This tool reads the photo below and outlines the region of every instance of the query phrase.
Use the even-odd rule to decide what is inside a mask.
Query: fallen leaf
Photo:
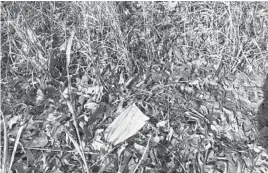
[[[32,147],[41,148],[46,146],[48,142],[48,141],[47,137],[43,136],[42,137],[38,137],[34,138],[27,143],[26,146],[28,147]]]
[[[42,90],[40,89],[37,90],[36,102],[38,103],[42,101],[43,99],[44,101],[44,94]]]
[[[17,115],[19,116],[15,116],[10,119],[7,123],[10,129],[12,129],[12,126],[18,122],[18,119],[19,121],[21,119],[21,115]]]
[[[49,114],[46,120],[52,122],[54,122],[62,116],[57,112],[53,112]]]
[[[85,109],[90,110],[93,112],[96,110],[99,105],[97,103],[93,102],[88,102],[90,103],[86,103],[84,106]]]
[[[156,125],[158,128],[161,127],[165,127],[167,123],[167,121],[161,121],[156,124]]]
[[[29,150],[25,150],[25,152],[22,157],[26,157],[27,159],[27,164],[31,163],[31,162],[35,161],[34,157],[31,151]]]
[[[85,93],[88,94],[96,94],[102,91],[103,89],[103,87],[101,86],[91,86],[93,87],[89,87],[84,90]]]

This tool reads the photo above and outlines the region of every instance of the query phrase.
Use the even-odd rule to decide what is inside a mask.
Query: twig
[[[71,35],[68,41],[66,49],[66,65],[67,75],[68,83],[68,87],[69,99],[71,100],[67,100],[67,104],[70,111],[71,112],[74,123],[74,125],[76,129],[77,136],[80,146],[81,144],[81,140],[79,132],[78,127],[76,120],[74,108],[72,102],[73,104],[73,101],[71,91],[71,81],[69,73],[70,58],[71,52],[71,48],[75,32],[74,29],[71,33]]]
[[[66,52],[66,66],[67,74],[68,84],[68,88],[69,96],[70,100],[67,100],[67,104],[70,111],[72,115],[73,121],[76,131],[79,144],[79,151],[77,147],[77,149],[82,158],[84,162],[84,164],[86,171],[87,172],[89,173],[89,170],[85,159],[85,155],[83,151],[81,139],[79,132],[78,125],[76,120],[75,111],[73,104],[73,101],[71,91],[71,81],[69,73],[69,68],[71,56],[71,48],[73,40],[75,34],[75,30],[72,30],[71,33],[71,35],[67,43]],[[74,141],[73,142],[74,144]],[[78,145],[77,146],[78,148]]]
[[[81,145],[79,146],[77,142],[72,138],[71,134],[67,131],[65,132],[66,134],[69,138],[75,147],[77,151],[80,155],[84,163],[85,168],[88,173],[89,173],[89,170],[87,165],[85,156],[83,150],[81,149]]]
[[[77,153],[77,151],[75,150],[57,149],[43,148],[35,147],[31,147],[23,146],[23,149],[34,150],[42,151],[53,152],[60,152],[73,153]],[[82,151],[86,154],[97,155],[99,155],[99,153],[95,152],[96,153],[88,151]],[[13,149],[15,147],[9,146],[9,149]],[[0,148],[3,148],[1,145]]]
[[[90,169],[97,165],[100,161],[102,161],[116,149],[118,148],[116,147],[115,147],[111,149],[97,161],[92,165],[91,165]]]
[[[139,167],[141,163],[144,158],[148,148],[149,148],[149,144],[152,136],[151,134],[150,136],[145,149],[141,158],[139,162],[135,168],[133,172],[134,173],[135,173],[138,168]]]
[[[23,125],[19,128],[17,136],[15,142],[11,158],[9,166],[8,173],[12,172],[11,171],[12,165],[13,164],[16,152],[19,142],[19,140],[21,136],[23,129],[28,125],[26,124]]]
[[[1,114],[3,123],[3,127],[4,137],[3,135],[4,139],[4,147],[3,151],[4,149],[3,154],[4,152],[3,157],[2,164],[2,168],[1,168],[3,172],[4,173],[6,172],[6,166],[8,165],[6,165],[8,150],[8,141],[6,127],[6,123],[5,118],[1,110]],[[0,130],[1,128],[1,122],[0,124]],[[0,151],[1,153],[1,149]]]

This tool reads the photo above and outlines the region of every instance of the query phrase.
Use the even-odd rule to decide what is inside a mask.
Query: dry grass
[[[265,161],[268,157],[265,146],[259,143],[256,121],[258,105],[261,99],[261,86],[267,70],[268,44],[268,2],[92,2],[1,2],[1,111],[1,155],[1,171],[6,172],[10,169],[20,172],[124,172],[214,172],[267,172],[268,167]],[[144,113],[150,117],[150,125],[146,126],[136,135],[116,146],[109,146],[102,137],[103,132],[121,110],[135,102]],[[69,39],[74,31],[73,40]]]

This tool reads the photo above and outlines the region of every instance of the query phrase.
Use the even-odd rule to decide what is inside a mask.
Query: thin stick
[[[73,31],[75,30],[71,31],[71,35],[68,41],[66,49],[66,66],[68,82],[68,89],[70,101],[68,100],[67,99],[67,104],[70,111],[72,115],[73,120],[77,135],[78,140],[80,145],[81,145],[81,140],[79,132],[78,127],[76,120],[74,108],[72,102],[73,104],[73,101],[71,91],[71,82],[69,72],[70,57],[71,53],[71,48],[73,40],[74,34],[75,36],[75,31]]]
[[[17,149],[18,148],[19,140],[21,136],[23,130],[26,126],[28,124],[25,124],[23,125],[19,128],[17,136],[15,142],[11,158],[9,167],[8,172],[9,173],[11,172],[11,170],[14,160]]]
[[[78,151],[82,158],[84,162],[84,164],[86,171],[87,172],[89,173],[89,170],[85,159],[85,155],[83,151],[81,139],[79,132],[78,125],[76,120],[75,111],[73,104],[73,101],[71,91],[71,81],[69,73],[69,68],[71,56],[71,48],[73,40],[75,34],[75,30],[72,30],[71,33],[71,35],[67,43],[66,52],[66,66],[67,74],[68,84],[68,88],[69,96],[70,100],[67,100],[67,104],[70,111],[72,115],[73,121],[76,131],[79,144],[80,151],[79,149]]]
[[[2,169],[3,173],[6,173],[6,166],[9,166],[7,165],[6,164],[7,160],[8,148],[8,140],[7,136],[6,123],[5,118],[1,110],[1,114],[3,121],[3,127],[4,137],[3,135],[4,139],[4,143],[3,156],[2,165]],[[1,122],[0,124],[0,130],[1,128]]]
[[[142,156],[139,162],[135,168],[133,172],[134,173],[135,173],[138,168],[139,167],[141,163],[144,158],[148,148],[149,148],[149,145],[152,135],[150,135],[149,139],[146,146],[145,151],[144,151]]]
[[[34,147],[30,147],[24,146],[21,148],[31,150],[45,151],[48,152],[60,152],[73,153],[77,153],[77,151],[75,150],[57,149],[44,148]],[[98,155],[100,154],[96,152],[84,151],[85,154]],[[15,147],[9,146],[9,149],[13,149]],[[1,149],[5,147],[0,146],[0,150]]]
[[[87,165],[85,156],[83,152],[83,150],[81,150],[81,145],[79,146],[78,144],[72,137],[68,131],[65,132],[66,134],[69,138],[75,147],[77,151],[80,155],[84,163],[85,168],[88,173],[89,171],[88,166]]]

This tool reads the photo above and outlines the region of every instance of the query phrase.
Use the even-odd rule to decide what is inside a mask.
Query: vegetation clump
[[[263,83],[267,70],[268,44],[268,19],[267,2],[1,2],[1,141],[0,145],[1,161],[0,172],[6,173],[10,171],[29,172],[175,172],[268,172],[267,160],[268,108],[268,79]]]

